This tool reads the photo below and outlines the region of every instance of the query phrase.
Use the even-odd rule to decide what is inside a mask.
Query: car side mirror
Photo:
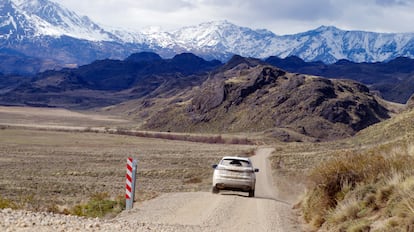
[[[211,166],[213,167],[211,168],[216,169],[218,165],[216,164],[215,164]]]
[[[260,169],[256,168],[255,167],[254,172],[259,172],[259,170]]]

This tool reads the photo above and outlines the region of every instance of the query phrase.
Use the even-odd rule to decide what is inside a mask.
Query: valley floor
[[[26,231],[35,229],[41,231],[71,230],[110,231],[121,229],[127,231],[200,231],[245,231],[254,229],[258,231],[301,231],[302,227],[292,209],[298,198],[304,191],[305,172],[314,165],[327,158],[332,150],[351,145],[344,141],[332,144],[294,143],[275,143],[259,147],[252,145],[211,144],[137,137],[106,133],[98,133],[87,130],[60,130],[59,125],[71,128],[75,126],[112,128],[125,127],[134,128],[132,123],[121,119],[53,109],[21,108],[0,108],[0,139],[2,143],[0,154],[1,197],[16,202],[20,209],[32,211],[6,210],[0,211],[0,230]],[[138,161],[136,204],[133,210],[110,216],[105,219],[87,219],[57,214],[46,213],[46,211],[60,212],[69,211],[75,206],[87,202],[91,195],[104,193],[114,198],[124,195],[125,162],[128,156],[136,157]],[[212,172],[211,165],[219,161],[221,157],[228,155],[252,156],[254,151],[253,163],[261,169],[258,177],[256,198],[247,198],[243,193],[225,192],[215,195],[210,193]]]

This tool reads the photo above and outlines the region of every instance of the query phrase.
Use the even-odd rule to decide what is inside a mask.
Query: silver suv
[[[254,197],[255,193],[255,187],[256,179],[255,172],[259,172],[259,169],[253,167],[250,159],[248,158],[225,156],[227,157],[223,157],[219,163],[212,166],[214,169],[212,189],[212,193],[219,193],[220,190],[228,190],[248,192],[250,197]]]

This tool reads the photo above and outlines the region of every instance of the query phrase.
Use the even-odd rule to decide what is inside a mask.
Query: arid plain
[[[48,210],[58,208],[62,211],[82,202],[87,201],[91,195],[98,193],[107,193],[113,198],[124,197],[125,169],[127,157],[135,157],[138,161],[136,201],[141,201],[150,199],[166,192],[209,191],[212,171],[211,165],[217,162],[223,155],[234,155],[249,156],[256,147],[252,145],[236,145],[200,143],[121,135],[115,133],[108,133],[109,128],[115,130],[133,128],[133,123],[126,120],[93,114],[87,114],[57,109],[47,109],[8,107],[0,107],[0,142],[0,176],[2,176],[0,187],[3,197],[10,199],[30,210]]]
[[[306,219],[306,203],[310,199],[306,197],[306,189],[312,189],[314,185],[315,170],[324,171],[324,163],[345,161],[350,153],[371,154],[378,154],[387,159],[395,157],[395,154],[413,154],[412,140],[414,111],[409,110],[386,121],[368,128],[351,138],[329,142],[298,142],[284,143],[266,138],[264,134],[235,134],[207,135],[173,134],[165,136],[147,132],[135,133],[135,122],[126,119],[95,112],[78,112],[52,108],[8,107],[0,107],[0,189],[2,201],[12,201],[15,207],[24,210],[72,214],[77,206],[88,203],[92,197],[101,196],[122,202],[125,190],[125,168],[127,156],[138,159],[137,183],[135,200],[138,208],[135,213],[142,215],[141,207],[160,205],[165,199],[188,196],[192,199],[209,199],[215,202],[239,200],[246,203],[250,199],[243,199],[243,195],[223,195],[218,198],[212,198],[208,195],[211,185],[212,165],[225,155],[251,156],[264,148],[268,148],[272,151],[269,155],[269,167],[274,194],[271,199],[275,202],[284,205],[284,214],[296,231],[302,229],[312,231],[317,219],[311,219],[310,226],[298,226],[298,220]],[[135,228],[131,214],[120,213],[121,208],[104,215],[106,219],[115,218],[116,223],[104,221],[102,226],[108,225],[108,231],[121,224],[119,220],[128,220],[131,231]],[[391,228],[393,224],[381,210],[373,213],[382,224],[373,224],[374,228]],[[182,228],[191,231],[195,225],[166,224],[160,218],[154,228],[164,228],[175,230]],[[74,230],[93,222],[77,221],[80,227],[68,228]],[[146,231],[145,222],[139,221],[142,231]],[[235,141],[245,141],[249,144],[230,144]],[[197,136],[202,139],[197,142],[188,141]],[[197,195],[180,195],[184,192]],[[205,232],[215,227],[206,227]],[[400,220],[400,215],[392,220]],[[356,219],[351,219],[356,223],[361,223]],[[405,172],[403,167],[397,171]],[[157,212],[152,212],[158,219]]]

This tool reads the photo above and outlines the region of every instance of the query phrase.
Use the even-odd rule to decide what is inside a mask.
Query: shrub
[[[314,226],[319,227],[324,223],[325,219],[326,211],[329,207],[329,203],[327,200],[328,198],[323,191],[319,188],[314,188],[311,192],[307,193],[305,200],[302,203],[302,208],[303,214],[305,221],[313,225]]]
[[[311,171],[310,176],[311,183],[310,190],[302,201],[301,205],[304,219],[315,226],[319,226],[314,221],[321,218],[329,225],[345,223],[367,217],[375,212],[379,212],[385,217],[402,217],[409,218],[414,217],[414,201],[412,196],[414,191],[413,169],[414,163],[414,157],[397,153],[387,157],[378,152],[370,151],[363,154],[354,154],[349,152],[340,155],[322,164]],[[368,222],[355,227],[352,231],[365,231],[370,227]],[[404,184],[406,191],[400,191]],[[385,210],[378,211],[383,208]],[[351,227],[343,225],[347,228]]]
[[[12,209],[16,209],[18,208],[16,204],[12,201],[8,199],[4,198],[0,196],[0,209],[10,208]]]
[[[358,202],[354,199],[350,200],[341,202],[338,206],[329,213],[329,216],[327,220],[332,224],[338,224],[344,222],[353,220],[358,218],[358,213],[362,210]]]
[[[125,201],[123,197],[118,197],[114,200],[111,200],[108,193],[104,192],[105,193],[96,193],[91,196],[89,201],[85,204],[75,205],[70,211],[70,213],[78,216],[95,217],[102,217],[106,216],[110,214],[116,214],[122,211],[125,207]]]
[[[355,222],[348,227],[347,231],[352,232],[368,232],[372,229],[371,228],[368,221],[362,220]]]
[[[151,132],[147,132],[133,131],[123,128],[117,128],[116,131],[110,133],[122,135],[141,137],[152,138],[171,140],[185,141],[205,143],[214,144],[237,144],[252,145],[253,142],[246,138],[236,138],[226,139],[219,135],[213,136],[215,135],[201,135],[197,136],[195,135],[177,134],[173,133]]]
[[[387,203],[394,190],[394,186],[385,186],[379,190],[377,194],[377,202],[382,204]]]

